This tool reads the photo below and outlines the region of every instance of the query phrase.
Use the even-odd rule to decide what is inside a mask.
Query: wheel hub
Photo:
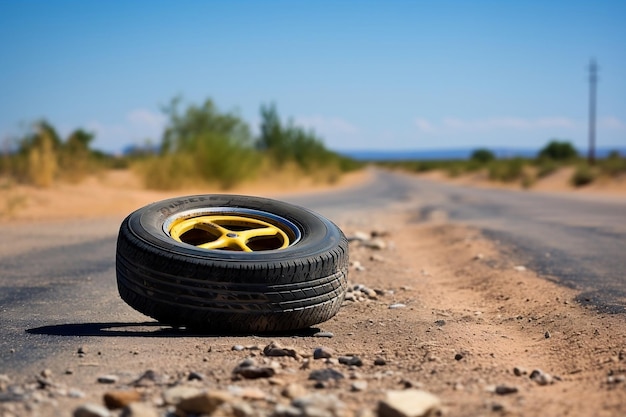
[[[251,252],[284,249],[295,243],[301,237],[298,229],[288,220],[272,215],[254,210],[240,209],[220,212],[191,213],[168,219],[164,225],[164,230],[170,237],[179,242],[189,244],[203,249]]]

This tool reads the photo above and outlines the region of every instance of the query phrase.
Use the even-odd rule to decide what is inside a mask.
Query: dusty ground
[[[30,415],[35,416],[71,415],[73,409],[87,403],[103,404],[104,393],[120,390],[129,391],[156,414],[126,414],[131,415],[168,415],[176,406],[165,404],[163,398],[175,394],[174,386],[227,392],[224,405],[212,415],[235,416],[375,416],[388,391],[418,388],[438,396],[444,415],[457,416],[499,415],[514,416],[552,415],[573,416],[626,416],[626,324],[621,316],[600,315],[575,303],[575,291],[558,286],[522,267],[508,249],[483,238],[480,233],[456,225],[426,222],[399,212],[372,213],[339,226],[351,237],[358,231],[371,232],[366,225],[377,224],[387,248],[376,251],[355,240],[351,245],[350,285],[363,286],[361,291],[353,291],[336,317],[318,326],[321,331],[333,333],[333,337],[314,337],[315,331],[278,336],[200,337],[142,324],[146,319],[136,313],[137,326],[110,330],[134,332],[132,336],[90,338],[81,349],[66,353],[17,374],[0,377],[0,416]],[[276,372],[271,378],[234,380],[232,371],[247,358]],[[298,357],[265,357],[262,349],[273,341],[296,349]],[[334,369],[345,378],[321,383],[309,379],[313,370]],[[333,350],[331,359],[312,359],[313,351],[320,346]],[[340,356],[359,356],[362,366],[337,363]],[[302,405],[308,398],[323,409],[316,414]],[[154,370],[154,377],[135,382],[147,370]],[[98,377],[112,375],[116,382],[98,383]],[[539,377],[529,378],[533,370],[541,370]]]
[[[77,184],[57,183],[49,188],[38,188],[7,183],[0,178],[0,223],[4,221],[60,220],[72,218],[91,218],[106,215],[124,215],[152,202],[181,195],[216,193],[223,192],[265,196],[271,196],[290,193],[322,191],[331,188],[335,189],[349,186],[366,181],[369,175],[366,170],[343,175],[336,184],[314,182],[306,177],[281,175],[276,177],[267,177],[252,183],[243,184],[232,190],[223,191],[216,187],[208,187],[171,191],[161,191],[145,190],[138,177],[131,170],[114,170],[90,177]]]

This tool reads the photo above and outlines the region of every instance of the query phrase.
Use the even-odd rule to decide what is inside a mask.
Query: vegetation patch
[[[522,158],[518,157],[498,159],[492,151],[484,148],[475,149],[468,160],[405,161],[379,162],[384,167],[422,173],[436,170],[445,172],[449,177],[458,177],[469,173],[484,172],[486,177],[492,181],[514,184],[518,184],[524,188],[531,188],[541,179],[548,177],[564,167],[575,166],[575,171],[570,181],[573,186],[578,187],[590,184],[601,178],[618,178],[626,175],[626,159],[616,151],[611,152],[608,157],[599,160],[592,166],[581,157],[573,145],[567,141],[552,139],[540,150],[535,158]]]
[[[210,98],[200,105],[190,104],[183,108],[181,99],[176,98],[164,109],[168,123],[158,146],[137,147],[123,157],[115,157],[90,149],[94,134],[81,129],[74,130],[65,140],[61,139],[52,125],[45,121],[38,122],[21,138],[8,142],[0,160],[0,178],[41,187],[49,187],[57,181],[76,183],[106,168],[131,168],[140,174],[146,186],[152,189],[169,190],[202,185],[209,185],[229,189],[242,182],[272,175],[281,171],[287,171],[292,175],[312,177],[315,182],[336,182],[344,172],[361,168],[361,164],[327,149],[322,140],[314,131],[302,128],[291,121],[282,122],[275,105],[261,105],[261,124],[258,138],[252,135],[250,126],[235,112],[221,111]]]

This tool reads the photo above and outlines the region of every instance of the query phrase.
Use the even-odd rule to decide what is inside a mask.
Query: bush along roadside
[[[254,138],[247,123],[236,112],[222,112],[209,98],[200,106],[192,104],[180,111],[180,99],[174,99],[165,110],[169,120],[158,153],[140,159],[135,165],[142,175],[148,188],[159,189],[175,189],[193,185],[212,184],[226,190],[242,182],[282,170],[292,172],[295,165],[296,175],[309,176],[324,182],[334,182],[345,172],[360,168],[360,164],[327,149],[322,140],[315,132],[296,125],[291,121],[284,123],[280,118],[274,105],[261,106],[260,136]]]
[[[606,158],[597,160],[595,165],[591,166],[583,159],[579,155],[576,149],[567,141],[553,140],[539,151],[536,158],[522,158],[518,157],[498,159],[493,152],[484,148],[475,149],[467,160],[389,161],[377,163],[383,167],[421,173],[432,171],[443,171],[450,177],[457,177],[469,174],[474,174],[491,181],[512,184],[518,184],[524,188],[532,188],[537,182],[554,174],[564,168],[573,167],[574,171],[570,179],[570,184],[575,187],[583,187],[603,178],[614,179],[626,177],[626,158],[622,156],[616,151],[611,152]]]

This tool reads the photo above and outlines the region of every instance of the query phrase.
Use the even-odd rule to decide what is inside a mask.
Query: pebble
[[[363,241],[362,243],[365,247],[376,250],[383,250],[387,248],[387,246],[386,242],[381,239],[379,239],[375,238],[367,241]]]
[[[239,365],[240,367],[244,367],[255,366],[256,364],[255,360],[252,358],[245,358]]]
[[[548,331],[547,330],[544,334],[544,337],[547,339],[551,337],[551,333]]]
[[[73,412],[73,417],[110,417],[111,415],[108,409],[100,405],[96,404],[92,404],[88,403],[80,406],[76,408]]]
[[[531,372],[529,378],[534,381],[539,385],[543,386],[548,385],[553,383],[553,379],[551,375],[546,373],[539,369],[536,369]]]
[[[321,331],[313,334],[313,337],[324,338],[330,338],[334,337],[334,333],[326,331]]]
[[[188,414],[211,414],[222,404],[226,402],[232,402],[234,398],[231,394],[225,391],[214,390],[212,391],[206,391],[190,397],[182,399],[176,406],[177,410],[181,411]]]
[[[492,403],[491,406],[491,410],[495,412],[500,412],[504,411],[505,408],[503,404],[497,403]]]
[[[377,254],[372,254],[369,259],[372,261],[377,262],[385,262],[386,260],[385,258]]]
[[[192,397],[199,394],[201,390],[197,388],[185,386],[176,386],[163,391],[163,400],[165,404],[174,405],[178,403],[183,399],[187,398]]]
[[[148,404],[136,402],[131,404],[124,408],[120,416],[121,417],[159,417],[158,411],[152,406]]]
[[[314,350],[313,354],[313,358],[316,359],[325,359],[330,358],[332,357],[334,352],[332,349],[324,347],[319,347]]]
[[[387,308],[392,309],[398,309],[405,308],[406,306],[405,304],[399,303],[394,303],[396,304],[392,304]]]
[[[518,388],[514,386],[502,385],[497,385],[495,388],[494,392],[499,395],[504,395],[513,394],[518,392]]]
[[[279,344],[275,342],[271,342],[270,344],[266,346],[263,350],[263,355],[270,357],[284,357],[282,356],[292,357],[297,359],[299,356],[297,352],[294,348],[288,347],[283,347],[279,345]]]
[[[342,356],[338,357],[338,362],[345,365],[350,366],[357,366],[359,367],[363,365],[362,359],[355,355],[351,356]]]
[[[165,375],[158,375],[155,371],[151,370],[147,370],[134,381],[132,383],[133,386],[138,387],[150,387],[158,384],[162,384],[167,382],[168,377]]]
[[[246,379],[270,378],[274,376],[275,372],[274,368],[270,367],[244,366],[237,366],[233,371],[234,376],[240,376]]]
[[[610,384],[617,384],[622,383],[626,381],[626,375],[611,375],[607,377],[607,383]]]
[[[73,398],[83,398],[85,397],[85,393],[84,392],[80,390],[75,388],[72,388],[68,390],[67,395],[68,397]]]
[[[301,411],[295,416],[310,417],[330,417],[339,415],[343,415],[342,411],[345,406],[335,395],[325,395],[317,393],[306,396],[297,398],[291,401],[291,405]]]
[[[436,396],[426,391],[414,389],[408,389],[400,391],[387,391],[385,399],[380,401],[378,405],[378,417],[417,417],[433,415],[441,408],[441,400]]]
[[[315,370],[310,373],[308,379],[320,382],[343,379],[346,377],[342,373],[331,368],[324,368],[326,369]]]
[[[357,381],[354,381],[351,385],[351,391],[355,392],[359,392],[364,391],[367,389],[368,385],[367,381],[361,380]]]
[[[521,265],[519,265],[514,267],[514,270],[520,272],[526,271],[526,267]]]
[[[190,381],[195,380],[201,381],[205,379],[204,375],[201,373],[195,371],[191,371],[186,379]]]
[[[255,388],[250,387],[241,389],[239,386],[236,390],[228,390],[242,398],[250,400],[265,400],[267,397],[266,393],[261,389]]]
[[[368,241],[370,238],[370,234],[360,231],[356,231],[351,235],[347,237],[348,241],[360,241],[358,242]]]
[[[457,353],[456,355],[455,353],[454,359],[457,361],[459,361],[463,359],[464,358],[463,354],[459,353]]]
[[[380,230],[372,230],[370,234],[373,237],[385,237],[390,235],[390,232],[386,230],[382,230],[382,229]]]
[[[374,360],[374,365],[379,366],[383,366],[387,364],[386,360],[383,358],[382,358],[379,357]]]
[[[277,404],[271,416],[274,417],[298,417],[302,416],[301,410],[297,408],[290,405]]]
[[[254,408],[247,402],[242,401],[238,401],[230,404],[232,411],[234,417],[248,417],[259,416],[255,412]]]
[[[358,261],[352,261],[351,260],[350,265],[354,270],[359,271],[364,271],[366,268]]]
[[[108,409],[113,410],[123,408],[132,403],[137,402],[141,400],[141,395],[139,391],[133,390],[129,390],[125,391],[110,391],[105,393],[103,399],[105,404]]]
[[[515,367],[513,370],[514,375],[519,376],[527,375],[528,373],[528,372],[525,368],[519,367]]]
[[[476,260],[482,260],[484,258],[484,254],[480,253],[476,254],[478,255],[475,255],[473,259]]]
[[[97,378],[97,382],[99,383],[106,384],[112,384],[116,383],[119,379],[116,375],[102,375]]]
[[[281,392],[281,396],[282,395],[287,398],[292,399],[299,397],[301,397],[307,394],[307,392],[306,388],[299,384],[295,383],[291,383],[286,386],[285,386]]]
[[[242,345],[236,345],[232,346],[231,350],[236,351],[241,351],[245,350],[245,347]]]

